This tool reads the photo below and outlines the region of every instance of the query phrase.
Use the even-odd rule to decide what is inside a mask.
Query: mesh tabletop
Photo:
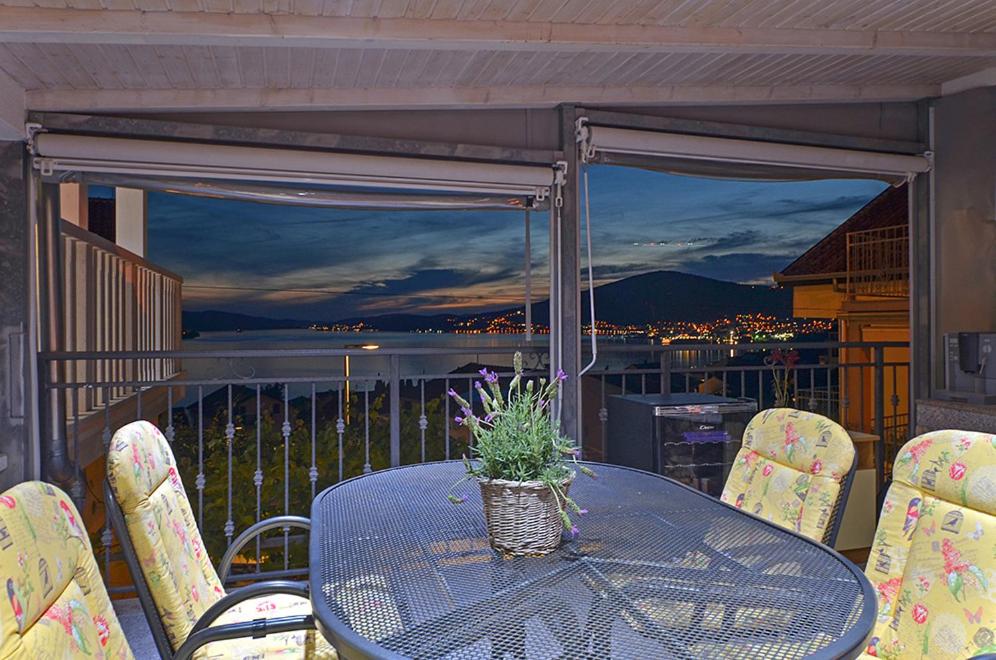
[[[619,467],[592,465],[599,478],[576,477],[570,495],[590,513],[577,517],[580,535],[546,557],[504,558],[489,547],[477,483],[465,482],[454,491],[468,499],[458,506],[445,499],[450,488],[464,473],[459,461],[390,469],[341,483],[321,493],[313,503],[310,560],[312,598],[318,626],[344,657],[481,658],[763,658],[838,657],[857,654],[870,631],[876,611],[873,589],[856,567],[819,545],[736,510],[698,492],[657,475]]]

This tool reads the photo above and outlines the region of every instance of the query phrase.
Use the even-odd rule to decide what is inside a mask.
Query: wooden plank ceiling
[[[979,0],[606,0],[0,0],[0,74],[25,91],[27,106],[42,109],[397,107],[486,105],[541,106],[562,102],[605,103],[880,100],[915,99],[993,82],[996,65],[996,1]]]

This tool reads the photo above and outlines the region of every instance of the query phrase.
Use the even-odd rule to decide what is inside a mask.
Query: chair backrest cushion
[[[742,444],[721,495],[721,500],[820,542],[828,533],[843,482],[852,467],[855,454],[853,440],[839,424],[818,414],[786,408],[776,408],[759,412],[746,427]]]
[[[966,658],[974,655],[996,652],[996,464],[996,435],[961,431],[937,431],[914,438],[901,449],[893,467],[893,481],[887,493],[865,572],[878,594],[878,619],[867,652],[878,657]]]
[[[59,489],[43,482],[24,482],[0,494],[0,577],[4,583],[0,597],[0,657],[50,658],[87,656],[126,659],[133,657],[102,581],[82,519],[69,497]]]
[[[122,513],[146,581],[174,651],[185,641],[193,625],[207,609],[225,593],[205,548],[167,441],[156,426],[146,421],[137,421],[120,428],[111,439],[107,461],[108,482]]]

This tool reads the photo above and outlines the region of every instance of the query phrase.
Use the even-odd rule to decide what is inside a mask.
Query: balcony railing
[[[846,293],[853,297],[860,296],[909,297],[909,230],[906,224],[881,228],[847,233],[847,266]]]
[[[63,270],[65,276],[64,341],[68,351],[175,351],[181,348],[181,312],[182,278],[103,238],[64,220],[61,224]],[[94,436],[102,432],[103,424],[90,418],[107,411],[117,421],[123,419],[118,412],[119,404],[133,392],[120,384],[128,381],[159,382],[174,378],[179,373],[179,361],[167,358],[145,358],[141,359],[98,359],[68,364],[64,372],[66,383],[77,385],[67,399],[67,413],[78,427],[79,450],[86,458]],[[108,383],[109,387],[87,387],[93,383]]]
[[[109,415],[114,390],[130,396],[128,420],[150,418],[161,427],[172,447],[210,555],[219,558],[236,533],[259,519],[282,514],[308,515],[311,499],[322,489],[345,478],[396,465],[457,458],[467,453],[472,438],[452,421],[456,411],[446,393],[452,386],[472,402],[477,370],[486,364],[508,377],[514,347],[481,348],[307,349],[219,351],[87,351],[42,355],[43,361],[74,365],[95,377],[52,384],[48,390],[64,389],[75,397],[102,401],[105,443],[120,424]],[[762,359],[774,348],[786,349],[786,344],[746,344],[740,345],[600,346],[598,365],[583,378],[580,420],[587,458],[600,459],[609,425],[607,399],[612,394],[702,391],[756,399],[760,410],[773,405],[772,370]],[[907,364],[884,361],[886,343],[795,343],[802,358],[791,375],[791,405],[835,418],[848,428],[904,438],[907,402],[895,384],[906,381]],[[255,554],[244,558],[243,568],[251,577],[292,574],[292,540],[288,535],[257,546]],[[149,361],[170,362],[183,359],[184,373],[170,381],[137,367]],[[544,377],[549,365],[545,347],[523,346],[527,371]],[[98,536],[108,573],[116,553],[109,526]],[[870,357],[867,361],[840,363],[843,348],[852,357],[860,348]],[[148,401],[158,397],[165,400],[161,414],[149,414]],[[66,433],[72,441],[81,424],[71,417]],[[885,442],[879,445],[880,466],[890,460]],[[123,369],[93,369],[94,363],[123,365]]]

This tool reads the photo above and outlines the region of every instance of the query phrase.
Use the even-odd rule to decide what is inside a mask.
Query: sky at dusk
[[[442,313],[509,307],[523,302],[523,216],[522,212],[386,211],[316,209],[199,198],[152,192],[149,197],[149,259],[184,277],[184,309],[215,309],[264,316],[324,321],[393,312]],[[873,181],[751,182],[695,178],[627,168],[597,165],[590,172],[593,247],[596,285],[644,272],[669,269],[735,282],[771,283],[771,274],[781,269],[882,190],[884,183]],[[548,221],[546,211],[532,214],[534,299],[545,299],[548,280]]]

